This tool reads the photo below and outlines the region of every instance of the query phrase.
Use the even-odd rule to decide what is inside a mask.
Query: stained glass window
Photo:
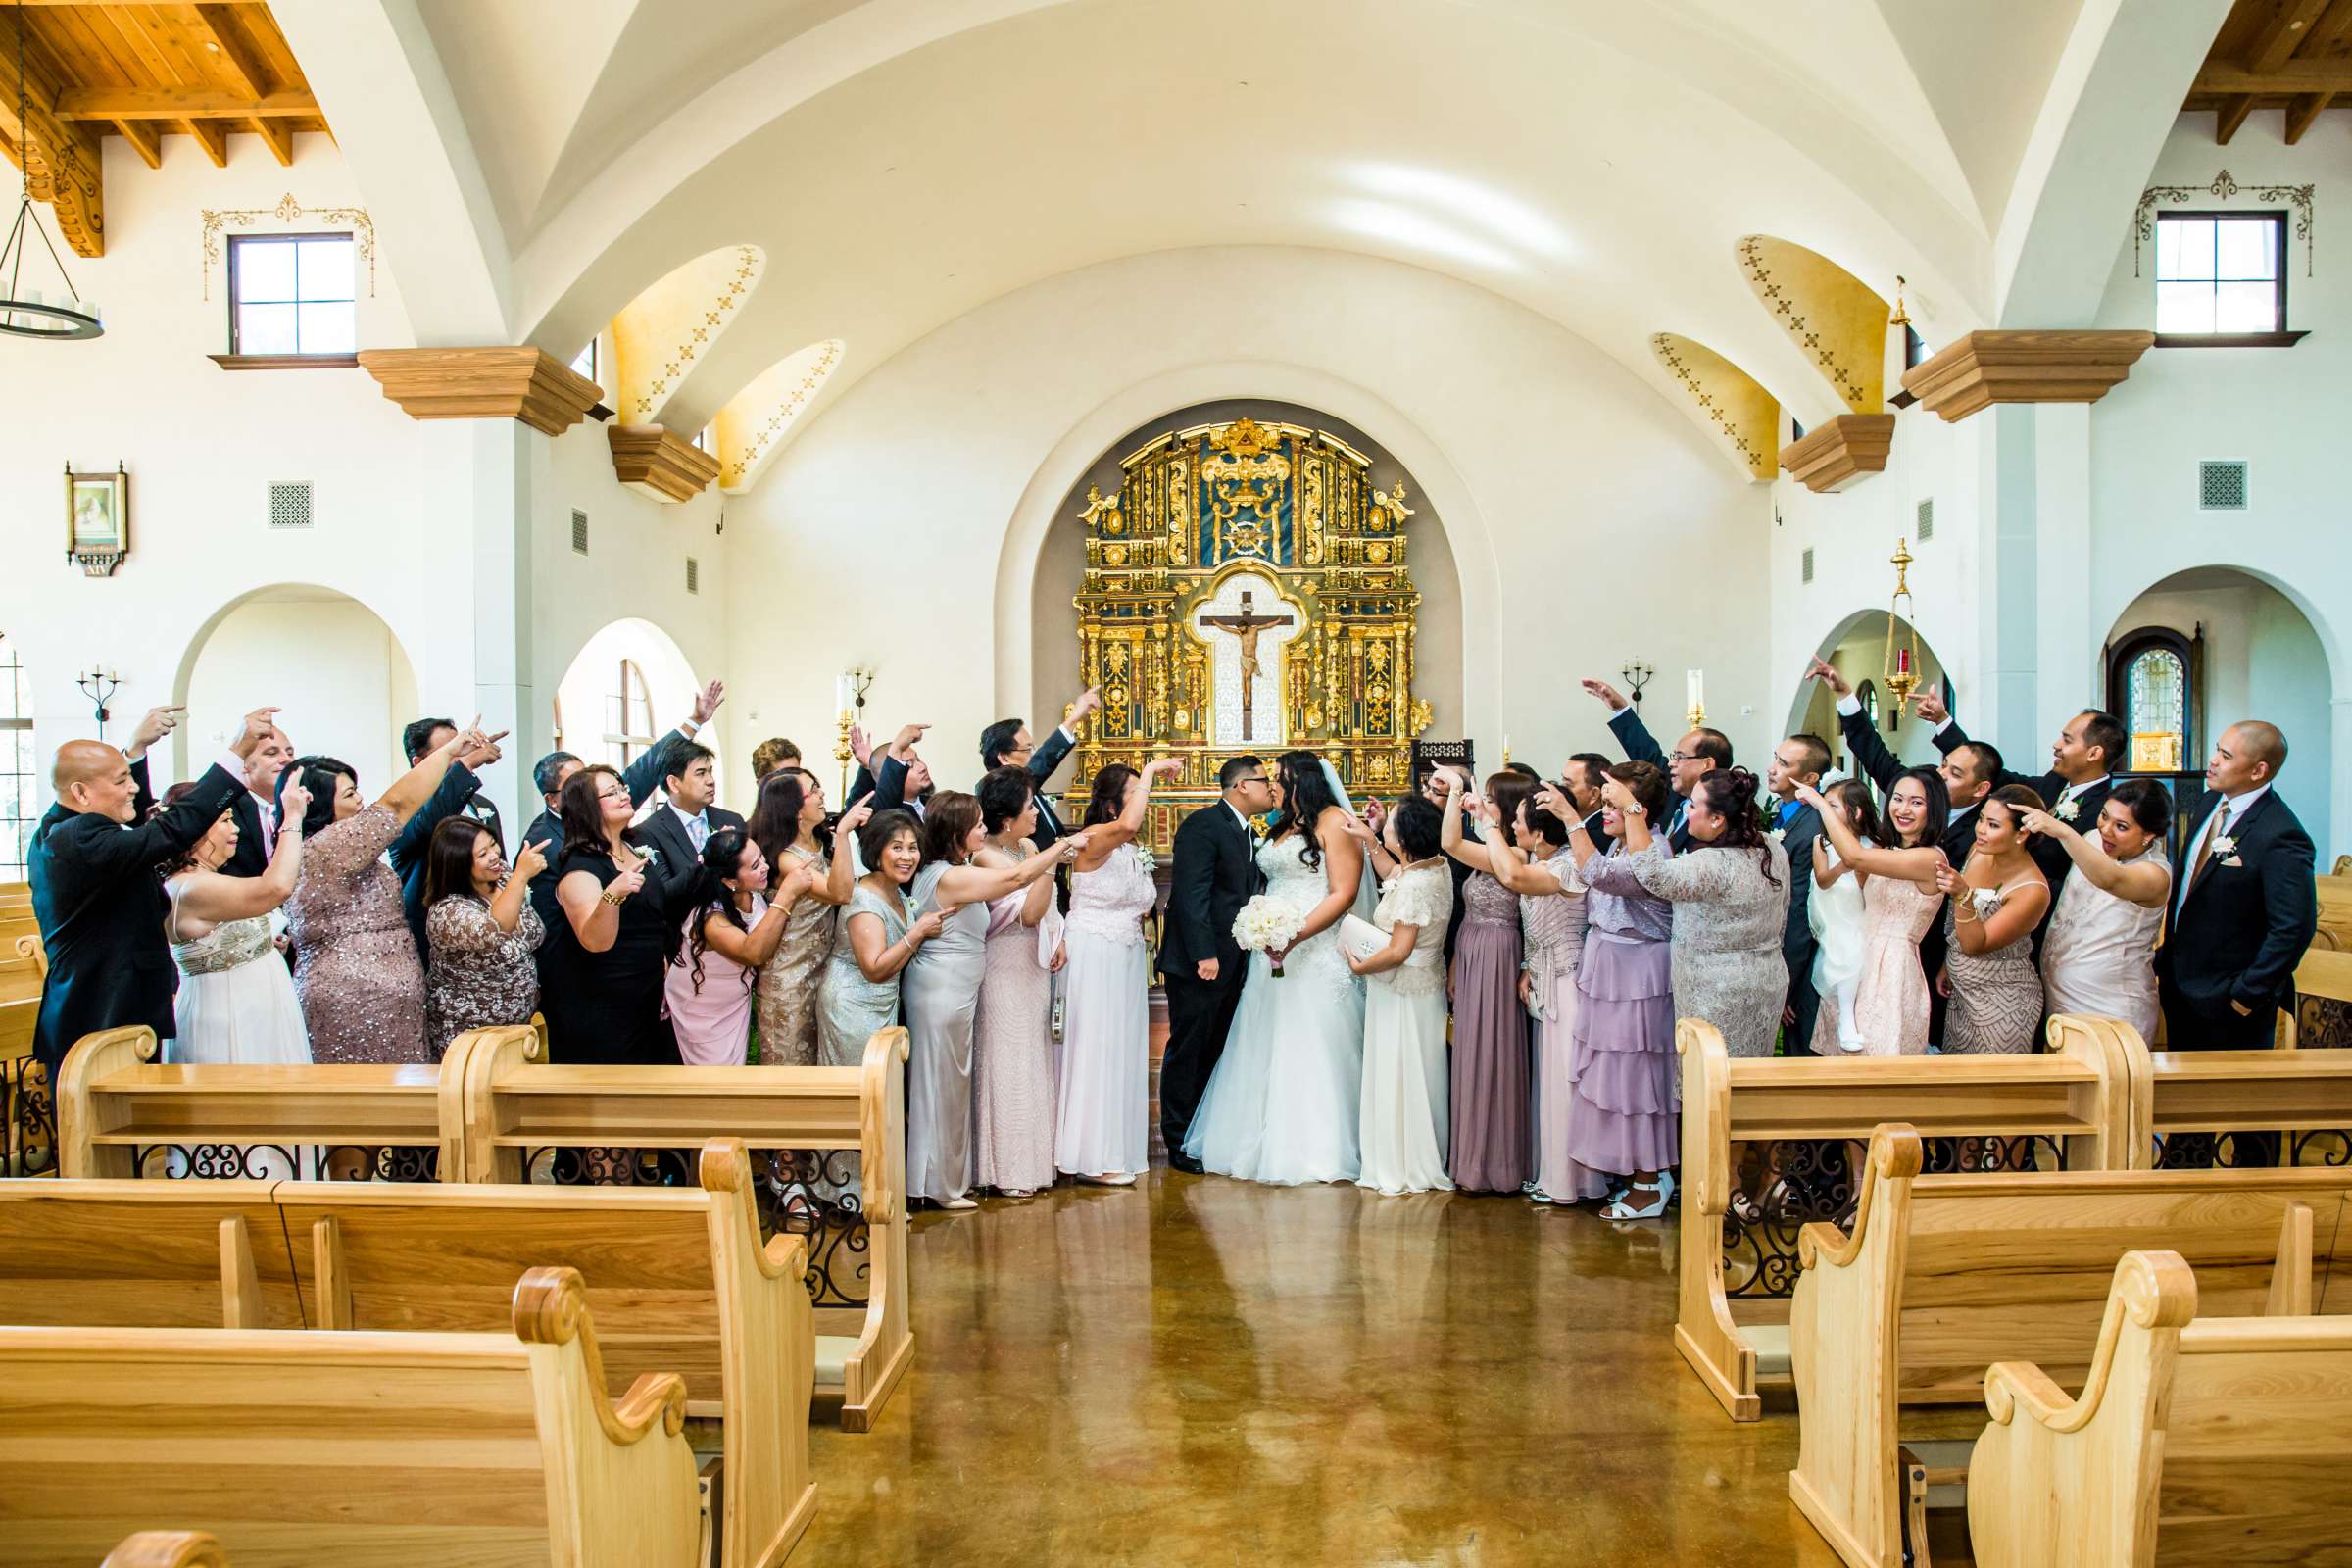
[[[2130,657],[2125,675],[2125,725],[2131,737],[2131,769],[2136,772],[2172,772],[2181,770],[2186,748],[2188,699],[2186,666],[2177,650],[2163,646],[2147,646]]]

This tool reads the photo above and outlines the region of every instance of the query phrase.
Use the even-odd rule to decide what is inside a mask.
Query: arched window
[[[607,695],[608,726],[604,739],[612,764],[625,768],[639,753],[655,744],[658,735],[647,681],[635,661],[623,658],[617,664],[616,689]]]
[[[39,815],[36,809],[33,724],[29,683],[13,641],[0,634],[0,880],[21,881],[25,877],[29,841]]]
[[[1855,695],[1864,715],[1873,729],[1881,728],[1881,699],[1874,681],[1866,678],[1855,687]]]
[[[2195,729],[2197,642],[2171,628],[2147,627],[2133,632],[2115,643],[2109,662],[2109,710],[2120,718],[2131,740],[2126,771],[2136,773],[2180,773],[2200,755]]]

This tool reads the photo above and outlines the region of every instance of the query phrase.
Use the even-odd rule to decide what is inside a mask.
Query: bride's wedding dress
[[[1267,1183],[1354,1182],[1360,1169],[1357,1132],[1365,1004],[1364,988],[1339,950],[1337,925],[1298,944],[1286,956],[1283,977],[1275,978],[1265,954],[1252,954],[1238,1012],[1184,1143],[1185,1152],[1211,1172]],[[1331,891],[1323,866],[1303,861],[1313,836],[1297,832],[1263,845],[1256,859],[1267,880],[1266,893],[1306,912]]]

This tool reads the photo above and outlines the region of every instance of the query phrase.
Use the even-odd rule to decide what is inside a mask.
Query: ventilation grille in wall
[[[274,482],[269,484],[269,527],[272,529],[310,529],[314,526],[313,504],[313,487],[310,481]]]
[[[2208,461],[2200,463],[2200,510],[2245,511],[2248,506],[2248,464],[2241,460]]]
[[[686,591],[690,594],[699,594],[699,562],[694,558],[686,558],[685,568],[685,577]]]
[[[1801,554],[1801,581],[1809,585],[1814,579],[1815,569],[1815,559],[1814,550],[1808,546]]]
[[[1932,539],[1934,534],[1934,498],[1926,498],[1917,503],[1915,536],[1917,540],[1924,543]]]
[[[587,513],[574,508],[571,513],[571,547],[574,552],[583,555],[589,554],[589,525]]]

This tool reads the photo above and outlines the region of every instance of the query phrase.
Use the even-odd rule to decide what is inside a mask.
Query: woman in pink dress
[[[1488,836],[1494,876],[1521,899],[1525,957],[1520,996],[1533,1016],[1536,1039],[1536,1088],[1531,1096],[1537,1155],[1531,1196],[1540,1203],[1575,1202],[1578,1197],[1576,1171],[1568,1153],[1568,1123],[1572,1101],[1577,980],[1587,927],[1585,890],[1568,844],[1568,823],[1580,820],[1562,788],[1546,783],[1521,807],[1517,838],[1527,857],[1519,860],[1499,833]]]
[[[1010,1198],[1026,1198],[1054,1180],[1055,1067],[1052,1027],[1052,977],[1063,964],[1061,916],[1055,906],[1054,879],[1047,877],[989,902],[990,918],[975,1024],[974,1066],[977,1184]],[[1037,819],[1033,782],[1025,767],[1002,766],[983,776],[976,790],[987,839],[972,863],[995,868],[1013,867],[1032,854]]]
[[[1949,799],[1942,778],[1933,769],[1917,766],[1897,776],[1888,795],[1885,828],[1867,844],[1813,786],[1799,785],[1795,797],[1819,812],[1825,833],[1862,886],[1865,911],[1863,968],[1856,984],[1854,1021],[1864,1041],[1859,1054],[1923,1055],[1928,1046],[1930,997],[1918,945],[1940,911],[1943,898],[1936,879],[1945,861],[1938,843],[1946,824]],[[1815,1052],[1838,1054],[1835,1009],[1825,1007],[1816,1031]],[[1823,1051],[1822,1029],[1828,1029],[1829,1050]]]
[[[794,902],[816,874],[808,863],[796,864],[774,904],[767,899],[772,873],[764,853],[744,829],[729,827],[710,834],[684,899],[683,944],[664,971],[664,999],[677,1041],[680,1059],[686,1065],[738,1066],[746,1064],[757,974],[780,945]]]

